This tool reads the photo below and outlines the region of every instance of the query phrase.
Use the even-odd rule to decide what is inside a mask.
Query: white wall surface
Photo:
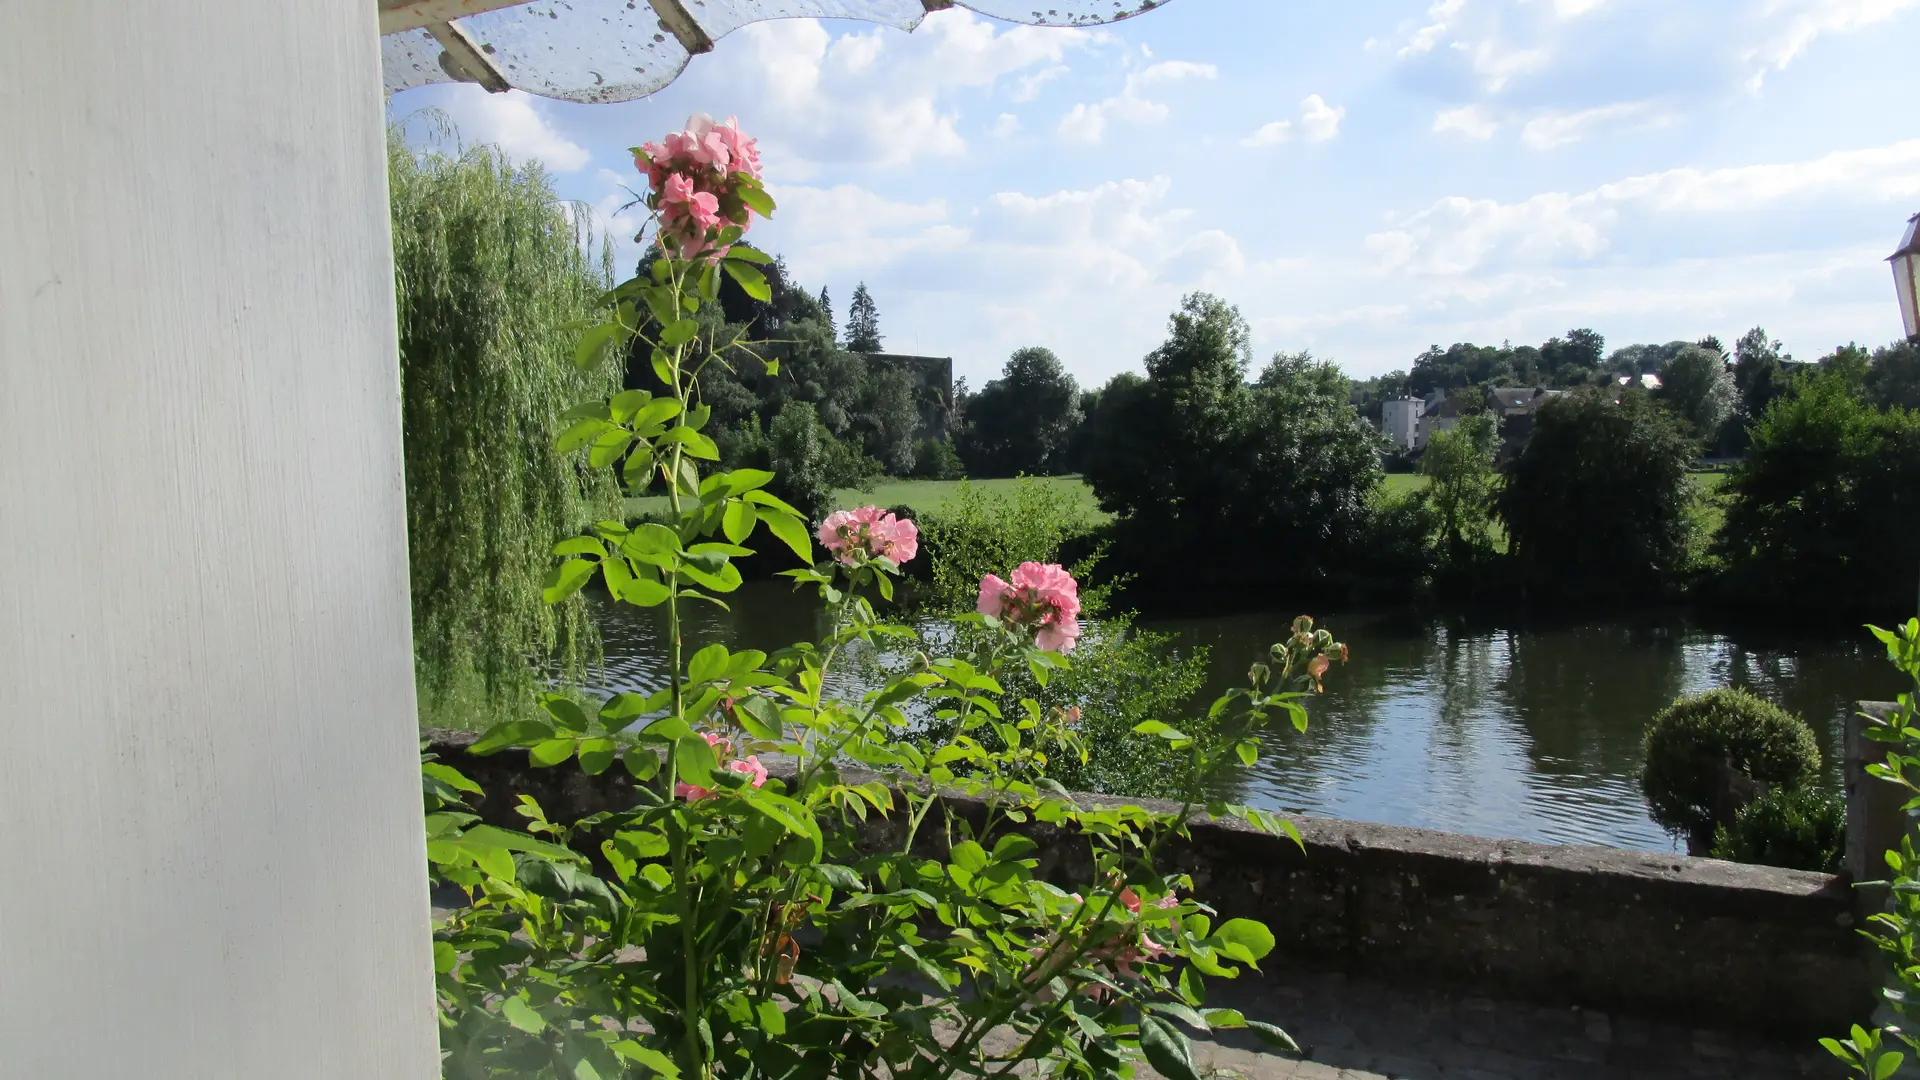
[[[43,1080],[361,1079],[437,1075],[410,653],[397,369],[374,0],[0,0],[0,978],[0,1077]]]

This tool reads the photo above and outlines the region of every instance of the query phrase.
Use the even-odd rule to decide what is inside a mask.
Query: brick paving
[[[1209,1005],[1239,1008],[1249,1017],[1281,1025],[1304,1047],[1306,1061],[1264,1053],[1257,1042],[1232,1035],[1217,1043],[1195,1043],[1196,1060],[1202,1075],[1227,1080],[1604,1080],[1627,1077],[1636,1080],[1778,1080],[1844,1077],[1845,1071],[1810,1038],[1783,1040],[1687,1028],[1586,1010],[1548,1007],[1448,994],[1428,988],[1398,989],[1379,982],[1323,974],[1270,972],[1263,982],[1233,984],[1209,981]]]

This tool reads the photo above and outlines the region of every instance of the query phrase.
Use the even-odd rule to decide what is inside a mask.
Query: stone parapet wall
[[[1853,893],[1845,877],[1655,853],[1494,840],[1411,828],[1296,817],[1306,850],[1235,821],[1196,821],[1190,842],[1168,845],[1169,866],[1194,876],[1197,895],[1227,917],[1256,918],[1277,936],[1276,962],[1431,986],[1440,992],[1596,1009],[1691,1025],[1789,1036],[1833,1034],[1872,1011],[1872,967],[1857,926]],[[519,751],[478,759],[463,753],[472,736],[435,735],[434,749],[489,790],[482,816],[508,827],[520,824],[511,792],[532,794],[559,821],[630,803],[632,782],[618,769],[590,778],[574,767],[530,769]],[[1071,879],[1085,849],[1057,833],[1043,838],[1043,875]],[[975,814],[979,803],[956,794],[947,798],[952,813]]]

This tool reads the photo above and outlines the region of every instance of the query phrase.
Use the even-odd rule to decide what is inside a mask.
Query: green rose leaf
[[[557,450],[562,453],[568,453],[586,445],[613,426],[606,420],[601,418],[588,418],[579,420],[564,431],[556,440],[555,445]]]
[[[1190,1045],[1184,1035],[1167,1021],[1151,1015],[1141,1017],[1139,1035],[1141,1048],[1151,1065],[1170,1080],[1200,1080],[1192,1058]]]
[[[1237,918],[1223,923],[1215,932],[1215,937],[1226,946],[1221,951],[1232,958],[1252,963],[1271,952],[1276,942],[1271,932],[1265,925],[1253,920]]]
[[[680,346],[692,341],[698,332],[698,323],[690,318],[683,318],[667,324],[661,333],[660,341],[663,345],[670,348]]]
[[[712,773],[719,766],[713,747],[699,734],[691,734],[677,739],[674,744],[674,756],[680,782],[700,786],[709,786],[712,782]]]
[[[723,261],[723,267],[729,276],[733,278],[750,297],[763,302],[771,301],[771,291],[765,275],[758,269],[746,262],[733,259]]]
[[[576,741],[570,738],[555,738],[535,745],[528,752],[529,762],[536,767],[552,767],[571,758],[575,752]]]
[[[544,1030],[547,1026],[546,1020],[530,1006],[525,999],[518,997],[509,997],[502,1003],[502,1016],[516,1029],[529,1034],[536,1034]]]
[[[783,513],[769,514],[761,514],[759,518],[777,538],[787,545],[801,560],[809,565],[813,563],[812,539],[799,515],[789,516]],[[749,497],[764,494],[764,492],[750,492]]]
[[[723,532],[731,543],[740,544],[749,538],[758,519],[753,506],[745,501],[734,501],[728,503],[724,512],[723,523]]]
[[[570,559],[556,567],[548,574],[542,594],[544,602],[550,605],[560,603],[580,590],[592,576],[599,563],[590,560]]]
[[[560,693],[543,695],[540,702],[543,708],[554,720],[557,728],[564,731],[583,734],[588,728],[588,717],[582,708],[575,702]]]
[[[1277,1048],[1296,1054],[1301,1052],[1297,1042],[1281,1028],[1261,1021],[1247,1020],[1244,1025],[1264,1042]]]
[[[730,657],[729,651],[724,645],[716,643],[704,647],[694,654],[688,665],[688,679],[693,682],[705,682],[720,678],[726,674]]]
[[[615,757],[615,745],[611,739],[603,738],[595,738],[581,741],[578,746],[577,755],[582,770],[589,775],[597,775],[607,770],[611,765]]]
[[[623,334],[623,329],[618,322],[610,322],[597,325],[584,332],[576,347],[573,359],[576,366],[584,370],[590,368],[601,356],[603,352]]]
[[[490,754],[509,747],[528,746],[550,739],[554,733],[553,728],[544,723],[523,720],[504,722],[492,728],[468,749],[469,754],[480,756]]]

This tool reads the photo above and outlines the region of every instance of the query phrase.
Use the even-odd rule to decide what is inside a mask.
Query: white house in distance
[[[1424,443],[1420,421],[1425,412],[1426,404],[1422,399],[1408,397],[1388,399],[1382,403],[1382,431],[1395,446],[1403,450],[1415,449]]]

